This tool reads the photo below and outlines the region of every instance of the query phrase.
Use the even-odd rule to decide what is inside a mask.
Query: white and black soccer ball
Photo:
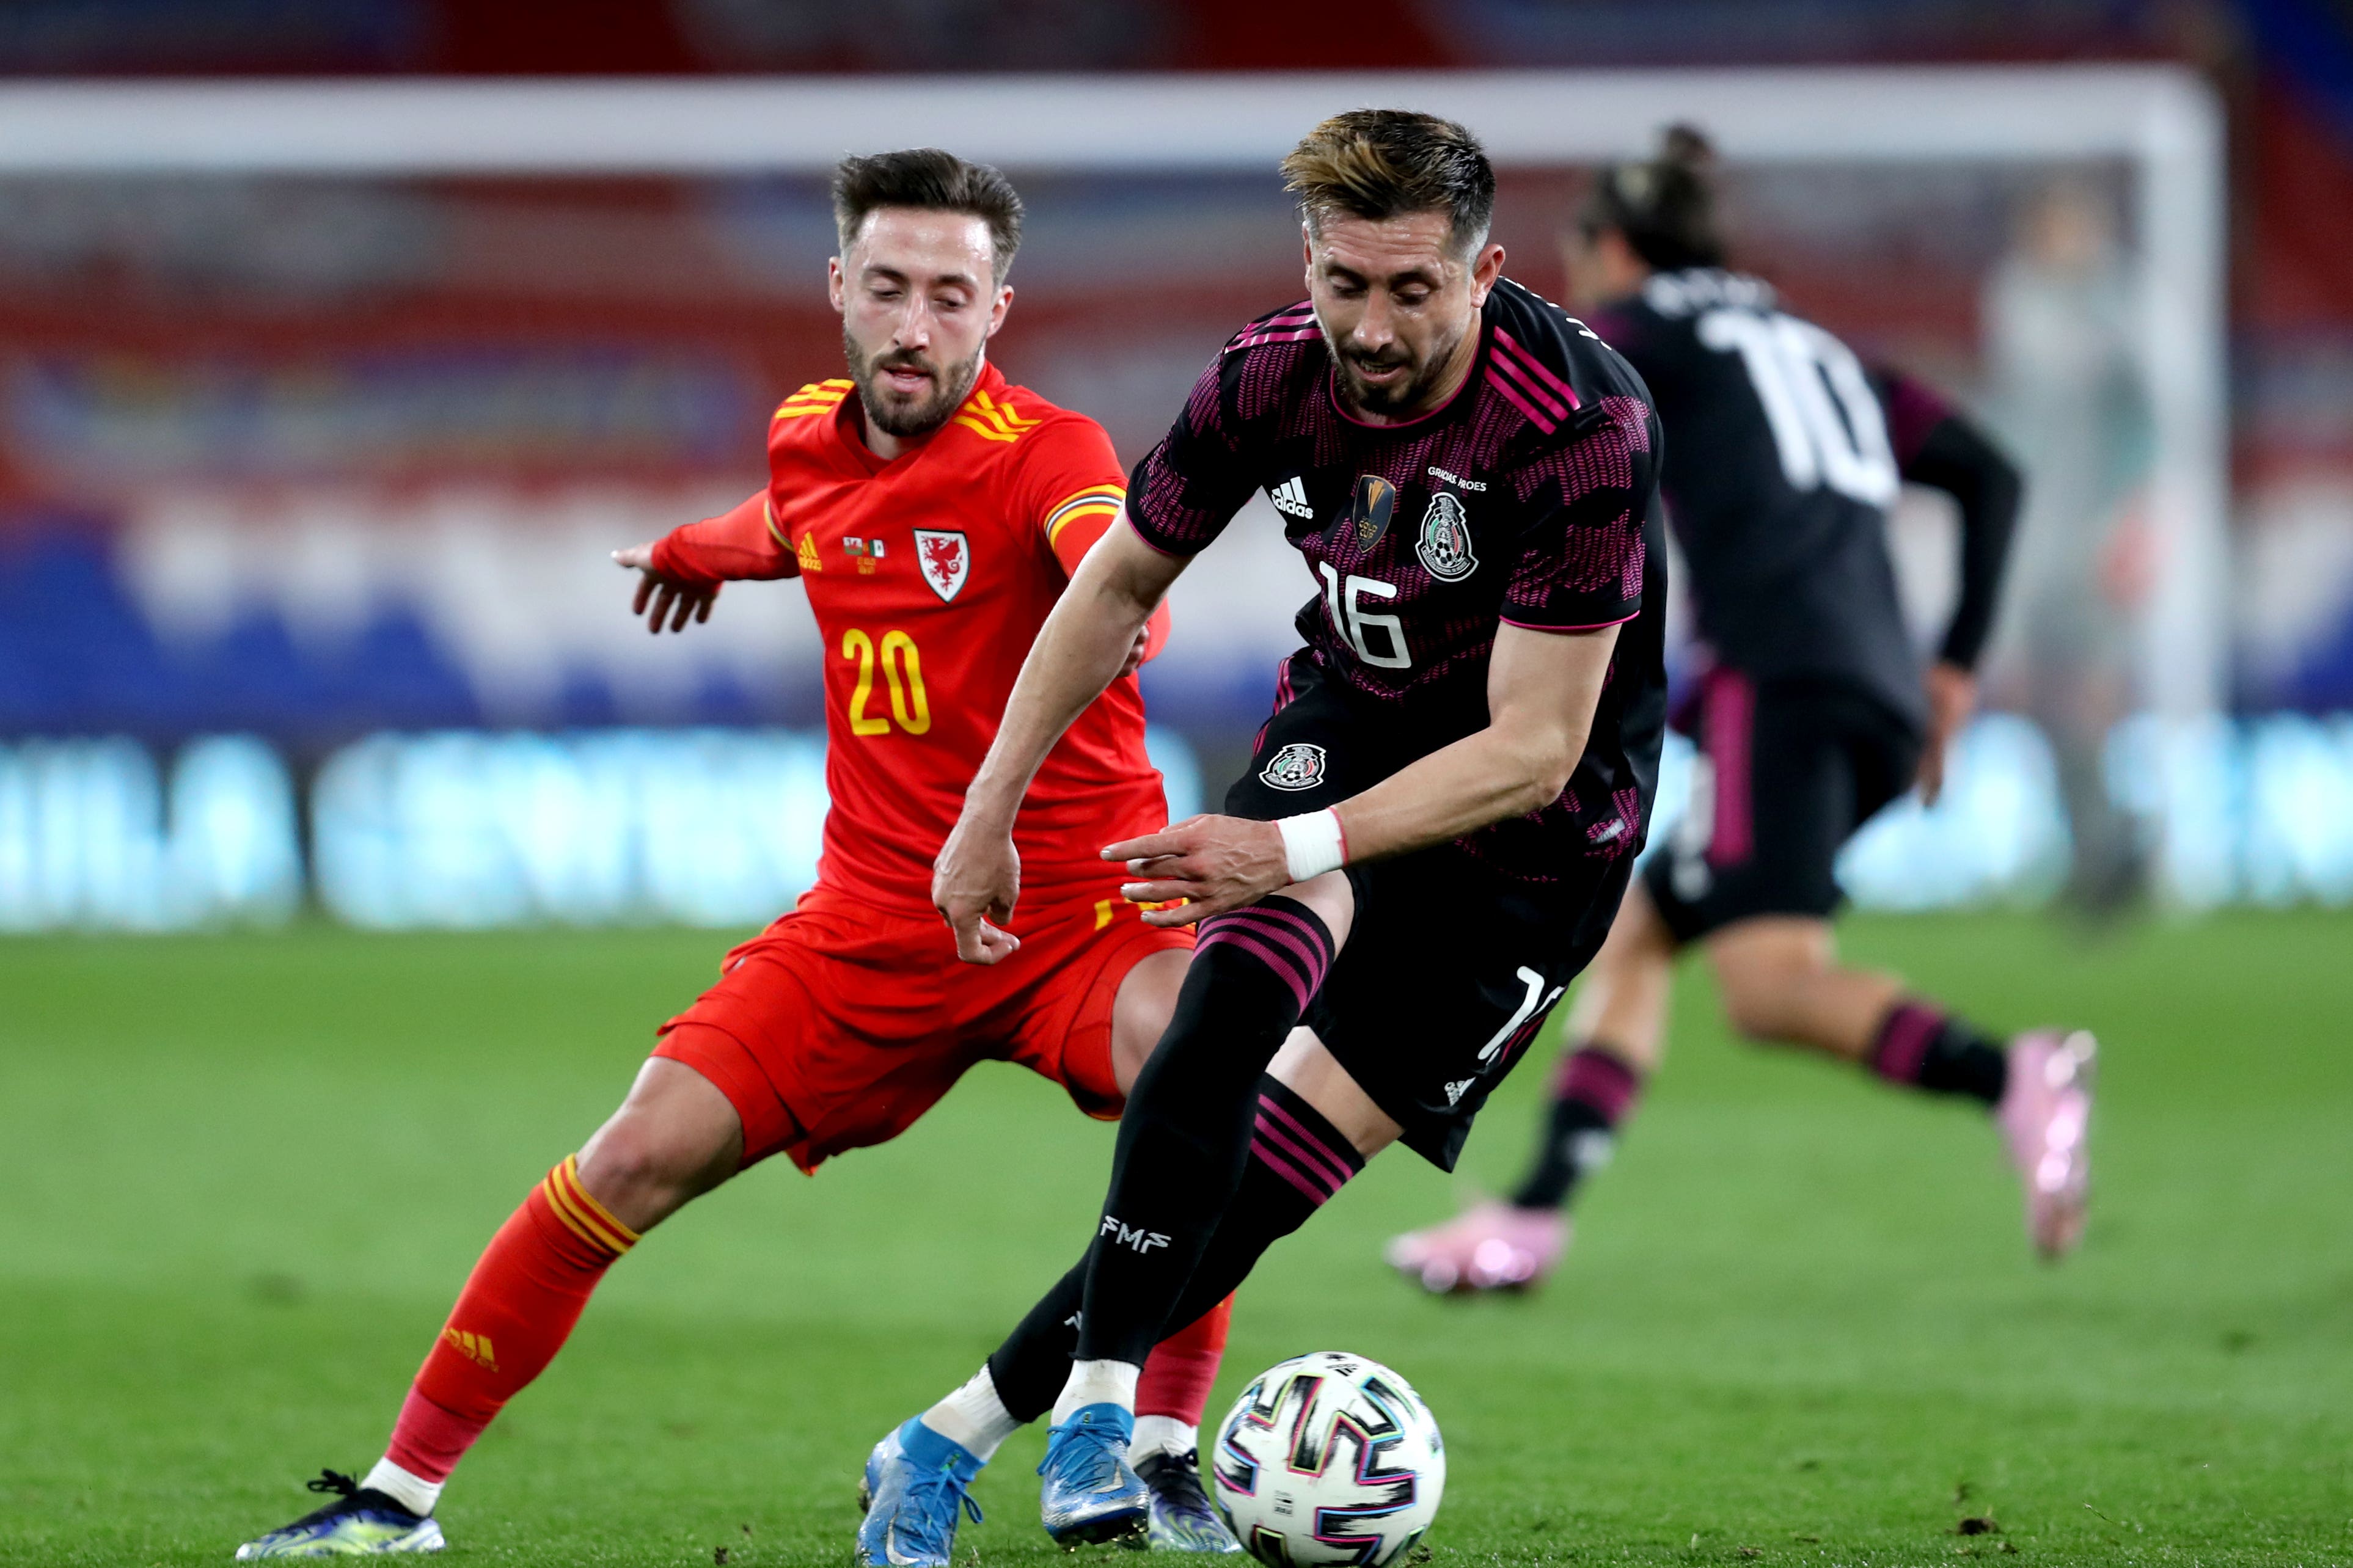
[[[1219,1425],[1208,1466],[1214,1503],[1242,1546],[1271,1568],[1346,1563],[1378,1568],[1398,1558],[1420,1540],[1436,1516],[1445,1480],[1445,1450],[1435,1419],[1411,1386],[1389,1368],[1359,1355],[1324,1351],[1284,1361],[1251,1382]]]

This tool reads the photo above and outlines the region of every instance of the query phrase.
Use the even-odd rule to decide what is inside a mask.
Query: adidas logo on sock
[[[498,1369],[491,1340],[488,1335],[463,1331],[451,1327],[444,1327],[444,1338],[459,1353],[488,1371],[495,1373]]]
[[[1305,496],[1303,477],[1295,476],[1280,483],[1269,492],[1271,503],[1279,511],[1297,519],[1312,521],[1314,514]]]

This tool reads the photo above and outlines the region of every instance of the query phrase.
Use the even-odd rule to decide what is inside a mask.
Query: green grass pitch
[[[1378,1243],[1518,1163],[1543,1071],[1527,1069],[1497,1101],[1454,1184],[1398,1150],[1273,1255],[1244,1293],[1216,1410],[1261,1366],[1307,1348],[1348,1348],[1392,1363],[1417,1382],[1451,1439],[1451,1487],[1430,1543],[1438,1563],[1931,1563],[1974,1556],[2050,1563],[2348,1564],[2353,1546],[2353,917],[2295,914],[2153,926],[2092,946],[2042,921],[1997,917],[1852,921],[1846,944],[1996,1026],[2081,1020],[2105,1037],[2095,1211],[2084,1252],[2056,1270],[2031,1262],[1991,1129],[1968,1109],[1900,1097],[1832,1067],[1729,1044],[1697,972],[1685,973],[1674,1057],[1616,1163],[1590,1190],[1566,1275],[1532,1298],[1462,1303],[1418,1299],[1378,1264]],[[299,1484],[321,1467],[365,1468],[463,1273],[501,1217],[617,1102],[655,1023],[712,974],[723,935],[670,931],[382,937],[310,928],[283,936],[0,942],[0,1563],[205,1564],[312,1504]],[[859,1461],[886,1427],[962,1378],[1083,1239],[1101,1192],[1110,1133],[1016,1068],[984,1068],[898,1145],[843,1158],[813,1180],[771,1165],[687,1211],[618,1267],[552,1373],[519,1399],[459,1473],[441,1512],[459,1563],[843,1563]],[[1011,1443],[976,1489],[988,1520],[961,1538],[981,1565],[1049,1562],[1034,1512],[1035,1430]]]

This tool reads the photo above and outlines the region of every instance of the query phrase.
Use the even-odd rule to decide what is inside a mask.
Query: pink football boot
[[[1440,1294],[1525,1289],[1540,1282],[1557,1263],[1571,1238],[1572,1223],[1564,1212],[1524,1209],[1493,1199],[1477,1205],[1448,1223],[1394,1237],[1385,1250],[1385,1260],[1430,1293]]]
[[[2022,1177],[2028,1232],[2039,1254],[2053,1261],[2075,1248],[2084,1226],[2089,1173],[2087,1136],[2095,1051],[2094,1038],[2087,1032],[2036,1031],[2019,1036],[2010,1047],[2008,1085],[1996,1112],[2011,1160]]]

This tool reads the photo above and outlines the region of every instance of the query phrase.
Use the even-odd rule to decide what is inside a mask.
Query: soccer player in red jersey
[[[931,903],[933,863],[993,736],[1024,656],[1079,561],[1122,510],[1124,476],[1101,426],[1007,382],[984,352],[1007,315],[1022,205],[1001,174],[933,149],[845,160],[833,184],[841,245],[829,274],[850,374],[794,392],[770,421],[768,486],[731,511],[615,556],[642,574],[635,606],[657,634],[707,618],[723,581],[800,576],[825,640],[829,795],[818,884],[764,932],[726,954],[718,984],[671,1020],[618,1111],[527,1197],[483,1253],[406,1397],[384,1459],[360,1482],[328,1471],[311,1488],[341,1494],[322,1510],[240,1548],[239,1558],[438,1549],[443,1540],[433,1512],[447,1477],[499,1410],[549,1363],[606,1269],[654,1225],[746,1167],[780,1152],[809,1173],[830,1155],[894,1138],[981,1059],[1011,1059],[1060,1083],[1089,1115],[1113,1118],[1170,1015],[1193,943],[1189,931],[1146,923],[1098,848],[1166,825],[1163,782],[1146,759],[1136,668],[1162,640],[1165,620],[1140,633],[1121,676],[1080,719],[1038,774],[1016,827],[1029,885],[997,967],[965,964]],[[1238,1551],[1199,1490],[1194,1436],[1226,1337],[1223,1309],[1155,1351],[1139,1407],[1155,1418],[1155,1544],[1200,1551]],[[982,1372],[934,1420],[958,1452],[984,1460],[1014,1427]],[[945,1563],[944,1544],[894,1538],[891,1562]]]

